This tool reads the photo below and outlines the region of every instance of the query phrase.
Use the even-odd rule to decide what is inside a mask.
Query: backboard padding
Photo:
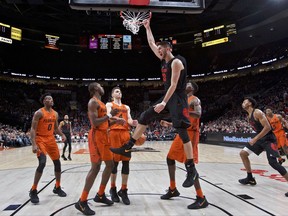
[[[128,0],[73,0],[69,0],[70,8],[77,10],[81,10],[104,11],[135,11],[133,12],[142,11],[147,11],[163,13],[175,13],[199,14],[204,10],[205,6],[205,0],[171,0],[167,1],[155,0],[150,0],[149,5],[145,6],[130,5]]]

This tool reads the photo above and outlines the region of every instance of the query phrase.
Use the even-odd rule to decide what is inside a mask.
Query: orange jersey
[[[280,131],[284,131],[281,121],[279,119],[275,113],[272,118],[267,117],[268,120],[272,127],[273,132],[276,133]]]
[[[105,117],[103,116],[107,115],[107,110],[105,105],[102,101],[95,97],[93,97],[94,101],[95,99],[96,101],[99,105],[99,107],[97,111],[98,113],[98,118]],[[107,130],[109,126],[108,124],[108,120],[102,123],[96,127],[93,126],[91,119],[90,120],[91,127],[92,129],[103,130]]]
[[[191,124],[191,126],[187,129],[190,130],[199,131],[199,126],[200,118],[195,118],[191,116],[189,116],[189,120]],[[188,104],[190,105],[192,101],[196,98],[197,98],[197,97],[193,95],[189,97],[188,100]],[[189,106],[189,112],[192,111],[194,111],[194,109]]]
[[[128,110],[126,106],[124,104],[120,105],[120,106],[113,102],[112,103],[112,109],[118,109],[119,111],[120,112],[116,115],[117,117],[125,119],[126,123],[123,125],[118,124],[114,124],[110,126],[110,129],[120,129],[129,130],[129,124],[127,123],[128,119]]]
[[[56,120],[56,113],[52,108],[50,113],[45,108],[41,108],[41,111],[43,115],[41,119],[39,119],[39,120],[36,131],[36,135],[39,136],[53,136],[54,132],[54,128]]]

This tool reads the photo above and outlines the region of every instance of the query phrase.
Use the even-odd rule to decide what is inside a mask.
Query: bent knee
[[[239,154],[241,158],[244,157],[248,157],[249,155],[249,153],[247,151],[243,150],[241,150]]]

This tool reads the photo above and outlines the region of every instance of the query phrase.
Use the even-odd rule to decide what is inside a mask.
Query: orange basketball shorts
[[[175,160],[182,163],[185,163],[186,159],[186,155],[184,151],[184,145],[179,135],[177,134],[171,145],[170,149],[167,156],[170,159]],[[188,134],[192,143],[194,164],[195,163],[198,163],[198,151],[199,135],[199,131],[196,131],[188,130]]]
[[[38,145],[39,150],[37,153],[37,157],[39,157],[42,152],[45,156],[46,155],[48,154],[51,159],[52,160],[56,160],[60,158],[60,155],[58,146],[55,139],[54,135],[52,136],[36,136],[35,140],[36,142],[37,147]]]
[[[277,147],[279,148],[283,148],[281,147],[287,146],[288,142],[287,144],[287,140],[286,135],[284,130],[282,131],[276,132],[274,133],[277,140]]]
[[[111,147],[110,143],[108,139],[108,132],[105,130],[96,130],[90,129],[88,136],[88,143],[90,155],[91,162],[96,163],[100,161],[106,161],[113,160],[113,157],[112,153],[109,148]]]
[[[118,148],[122,146],[128,142],[130,138],[130,134],[129,131],[125,130],[117,129],[113,129],[109,131],[109,139],[112,147],[114,148]],[[117,162],[122,161],[129,161],[130,159],[130,158],[123,156],[122,156],[118,154],[113,154],[113,160]]]

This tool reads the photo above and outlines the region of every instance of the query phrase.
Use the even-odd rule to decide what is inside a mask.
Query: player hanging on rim
[[[277,162],[277,158],[280,157],[278,150],[275,136],[272,131],[272,128],[267,119],[264,113],[260,110],[256,108],[257,104],[256,100],[250,97],[247,97],[243,99],[242,107],[248,114],[248,120],[253,129],[256,133],[255,137],[249,141],[240,153],[240,156],[247,172],[247,177],[239,180],[239,183],[246,185],[248,184],[252,185],[256,185],[256,181],[252,174],[251,163],[250,165],[249,154],[254,153],[259,156],[265,149],[266,151],[267,158],[270,166],[276,170],[288,181],[288,174],[286,169],[282,165]],[[284,195],[288,197],[288,192]]]
[[[189,112],[189,117],[191,125],[188,129],[189,136],[192,143],[193,151],[193,158],[195,163],[198,163],[198,151],[199,135],[200,137],[199,131],[200,119],[202,111],[200,99],[194,95],[198,90],[198,85],[192,81],[187,83],[186,90],[188,98]],[[181,163],[183,163],[187,160],[184,152],[183,143],[178,134],[174,139],[167,156],[167,161],[168,169],[170,180],[170,186],[166,194],[161,196],[161,199],[167,200],[168,199],[179,196],[180,194],[176,187],[175,175],[176,169],[175,160]],[[195,181],[194,186],[197,194],[195,202],[188,206],[187,205],[188,209],[198,209],[207,207],[209,204],[205,196],[204,197],[200,184],[198,177]],[[165,127],[169,127],[173,126],[172,123],[162,120],[161,120],[160,124]]]
[[[172,46],[169,42],[165,41],[156,44],[150,26],[150,19],[144,21],[144,25],[146,29],[147,39],[150,47],[154,53],[161,61],[161,70],[166,94],[157,101],[154,106],[149,108],[141,114],[138,124],[129,142],[120,148],[111,148],[112,153],[121,154],[127,157],[131,157],[131,150],[135,143],[135,142],[142,134],[146,129],[147,125],[152,121],[156,119],[160,120],[170,116],[174,127],[177,131],[183,143],[185,154],[187,159],[185,165],[187,172],[187,176],[182,185],[184,187],[191,187],[198,176],[193,159],[193,151],[191,142],[187,130],[190,125],[188,110],[187,96],[185,92],[186,85],[187,67],[185,58],[179,55],[175,57],[172,53]]]

